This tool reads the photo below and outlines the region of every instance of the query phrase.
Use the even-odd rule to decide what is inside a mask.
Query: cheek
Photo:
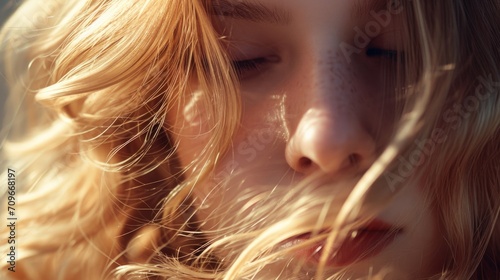
[[[422,187],[422,183],[412,182],[408,182],[409,185],[404,188],[396,197],[382,214],[383,218],[390,220],[397,221],[405,226],[404,233],[400,239],[396,241],[384,260],[391,260],[398,264],[398,268],[404,271],[412,272],[412,275],[419,275],[422,277],[427,277],[431,274],[438,273],[445,263],[447,256],[447,246],[440,227],[438,216],[432,207],[431,202],[424,194]],[[400,259],[403,254],[405,259]]]
[[[380,150],[390,142],[391,138],[397,127],[399,117],[396,109],[398,105],[395,94],[396,90],[395,85],[385,81],[375,69],[375,68],[366,62],[361,61],[353,66],[353,82],[355,90],[354,95],[357,98],[355,103],[357,108],[363,108],[356,111],[360,113],[360,118],[364,123],[370,134],[376,138],[377,144]],[[360,68],[360,65],[365,65],[365,68]]]
[[[206,104],[203,91],[195,91],[182,97],[167,114],[167,122],[170,126],[166,128],[172,137],[177,148],[176,152],[183,168],[186,168],[187,175],[191,175],[193,171],[192,163],[199,159],[211,136],[211,131],[209,121],[209,115],[202,104]]]
[[[288,168],[284,158],[285,142],[283,138],[285,134],[281,118],[279,113],[283,106],[281,98],[268,97],[256,102],[246,102],[243,109],[244,113],[242,117],[240,126],[233,138],[231,145],[225,153],[219,157],[216,167],[209,177],[198,183],[193,190],[193,194],[198,211],[197,216],[204,221],[203,229],[208,231],[221,228],[221,221],[231,221],[234,217],[234,213],[240,210],[245,203],[250,193],[252,197],[269,190],[271,186],[275,186],[279,184],[292,184],[282,177],[287,172]],[[191,141],[188,145],[200,145]],[[180,143],[183,148],[185,143]]]

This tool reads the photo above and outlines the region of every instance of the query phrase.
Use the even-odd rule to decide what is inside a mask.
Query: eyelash
[[[259,57],[257,58],[244,60],[240,60],[234,61],[232,63],[233,67],[238,75],[241,76],[246,72],[253,71],[258,71],[261,67],[267,63],[269,63],[268,59],[267,59],[263,57]]]

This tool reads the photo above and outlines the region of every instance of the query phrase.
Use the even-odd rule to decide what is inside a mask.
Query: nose
[[[318,170],[328,174],[362,170],[368,168],[370,164],[374,161],[375,153],[375,144],[373,139],[363,127],[356,119],[348,119],[347,117],[337,118],[321,110],[315,109],[310,109],[301,119],[296,131],[289,141],[286,148],[286,158],[289,165],[296,171],[301,173],[308,174]]]
[[[358,172],[368,169],[375,159],[376,149],[376,144],[368,126],[370,121],[360,116],[366,115],[361,111],[367,108],[355,103],[356,98],[346,97],[353,93],[343,91],[341,87],[333,85],[336,79],[330,78],[328,82],[316,83],[322,85],[301,89],[306,94],[299,94],[298,98],[305,104],[310,100],[315,100],[305,107],[295,124],[296,128],[287,143],[285,154],[287,162],[295,171],[306,175],[318,171],[337,176],[353,172]]]

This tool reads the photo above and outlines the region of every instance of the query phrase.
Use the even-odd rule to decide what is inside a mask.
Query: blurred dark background
[[[2,28],[4,23],[9,16],[22,1],[20,0],[0,0],[0,25]],[[7,91],[5,82],[5,78],[3,74],[3,69],[1,65],[0,67],[0,127],[3,123],[3,119],[6,96],[7,96]],[[0,58],[0,66],[3,62],[1,56]],[[0,44],[4,44],[6,42],[0,42]]]

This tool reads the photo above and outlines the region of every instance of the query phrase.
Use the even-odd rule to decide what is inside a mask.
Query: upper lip
[[[349,230],[345,236],[338,237],[331,246],[330,254],[332,254],[328,261],[328,265],[336,266],[344,266],[362,258],[376,254],[386,246],[398,235],[403,231],[403,227],[399,227],[376,218],[353,228]],[[332,232],[332,228],[325,228],[312,232],[308,232],[291,237],[281,243],[284,249],[296,244],[301,243],[320,235],[327,236]],[[320,241],[315,242],[305,249],[299,249],[296,253],[306,256],[307,259],[317,259],[321,255],[325,245],[325,241],[322,236]]]

